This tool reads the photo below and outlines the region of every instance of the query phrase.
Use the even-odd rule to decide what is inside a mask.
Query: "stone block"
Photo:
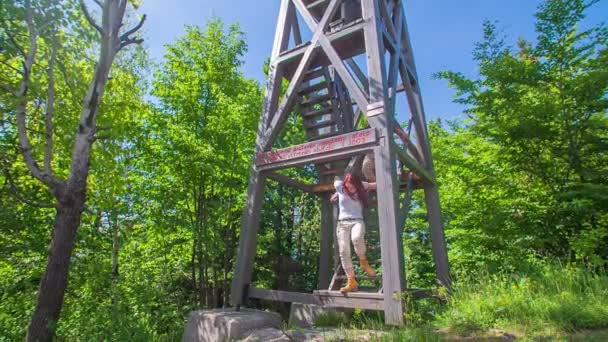
[[[280,315],[276,313],[256,310],[244,309],[237,312],[234,308],[228,309],[201,310],[191,312],[189,316],[182,340],[184,342],[216,342],[232,341],[242,339],[254,330],[269,328],[280,328],[282,323]]]
[[[310,304],[292,303],[291,308],[289,320],[289,326],[293,326],[303,328],[311,328],[319,315],[331,312],[335,313],[340,312],[349,313],[353,311],[351,309],[335,308],[325,307],[321,305]]]

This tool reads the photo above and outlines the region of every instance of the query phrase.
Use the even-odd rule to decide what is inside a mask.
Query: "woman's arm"
[[[366,190],[376,190],[377,188],[377,183],[375,182],[362,182]]]

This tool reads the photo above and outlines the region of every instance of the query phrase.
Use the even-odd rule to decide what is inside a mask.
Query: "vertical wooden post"
[[[323,289],[328,288],[331,278],[332,266],[334,262],[333,244],[334,238],[333,207],[333,205],[330,201],[327,194],[324,194],[321,200],[321,230],[320,249],[319,272],[319,281],[318,288]]]
[[[239,250],[231,292],[230,302],[236,306],[243,304],[245,286],[250,285],[256,251],[257,233],[258,231],[262,200],[266,178],[258,172],[253,165],[249,181],[248,197],[242,220],[239,242]]]
[[[396,177],[396,167],[394,154],[392,150],[393,122],[392,117],[394,113],[385,111],[385,105],[389,103],[387,78],[384,57],[384,50],[382,32],[379,21],[380,17],[377,6],[377,0],[362,0],[362,12],[366,25],[364,31],[369,81],[369,99],[370,107],[367,108],[368,120],[371,126],[380,130],[380,136],[383,137],[381,145],[374,150],[378,195],[378,211],[383,272],[382,271],[385,323],[392,325],[402,325],[404,321],[404,303],[402,294],[405,289],[405,282],[403,274],[403,265],[401,237],[397,235],[398,229],[397,225],[398,201],[398,183]],[[371,108],[374,112],[372,117],[370,113]]]

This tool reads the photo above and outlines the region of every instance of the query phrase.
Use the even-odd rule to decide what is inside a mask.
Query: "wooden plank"
[[[319,140],[272,151],[258,153],[256,159],[256,165],[261,166],[267,166],[276,163],[300,159],[310,156],[323,154],[353,147],[372,144],[377,141],[377,137],[375,129],[366,129],[368,130],[357,131],[340,135],[335,137]]]
[[[254,298],[276,301],[285,302],[295,302],[305,304],[320,304],[320,302],[316,296],[309,293],[305,293],[286,291],[275,290],[258,288],[251,288],[249,291],[249,297]]]
[[[299,181],[278,173],[274,172],[268,172],[267,175],[268,178],[278,182],[292,187],[293,188],[298,189],[304,192],[311,193],[313,192],[313,185],[309,184]]]
[[[384,300],[383,295],[378,293],[352,292],[343,294],[338,291],[330,291],[323,290],[319,291],[314,291],[314,294],[322,305],[330,307],[353,308],[357,308],[371,310],[381,311],[385,308],[383,304]]]

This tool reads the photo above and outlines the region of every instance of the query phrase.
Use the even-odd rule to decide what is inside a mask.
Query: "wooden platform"
[[[351,308],[356,308],[381,311],[384,310],[384,293],[359,291],[355,292],[342,293],[338,291],[321,290],[317,290],[312,293],[304,293],[256,288],[252,288],[249,293],[249,297],[253,298],[285,302],[296,302],[306,304],[312,304],[323,305],[328,307]],[[407,289],[406,291],[412,295],[413,299],[419,299],[431,296],[431,291],[423,289]]]

